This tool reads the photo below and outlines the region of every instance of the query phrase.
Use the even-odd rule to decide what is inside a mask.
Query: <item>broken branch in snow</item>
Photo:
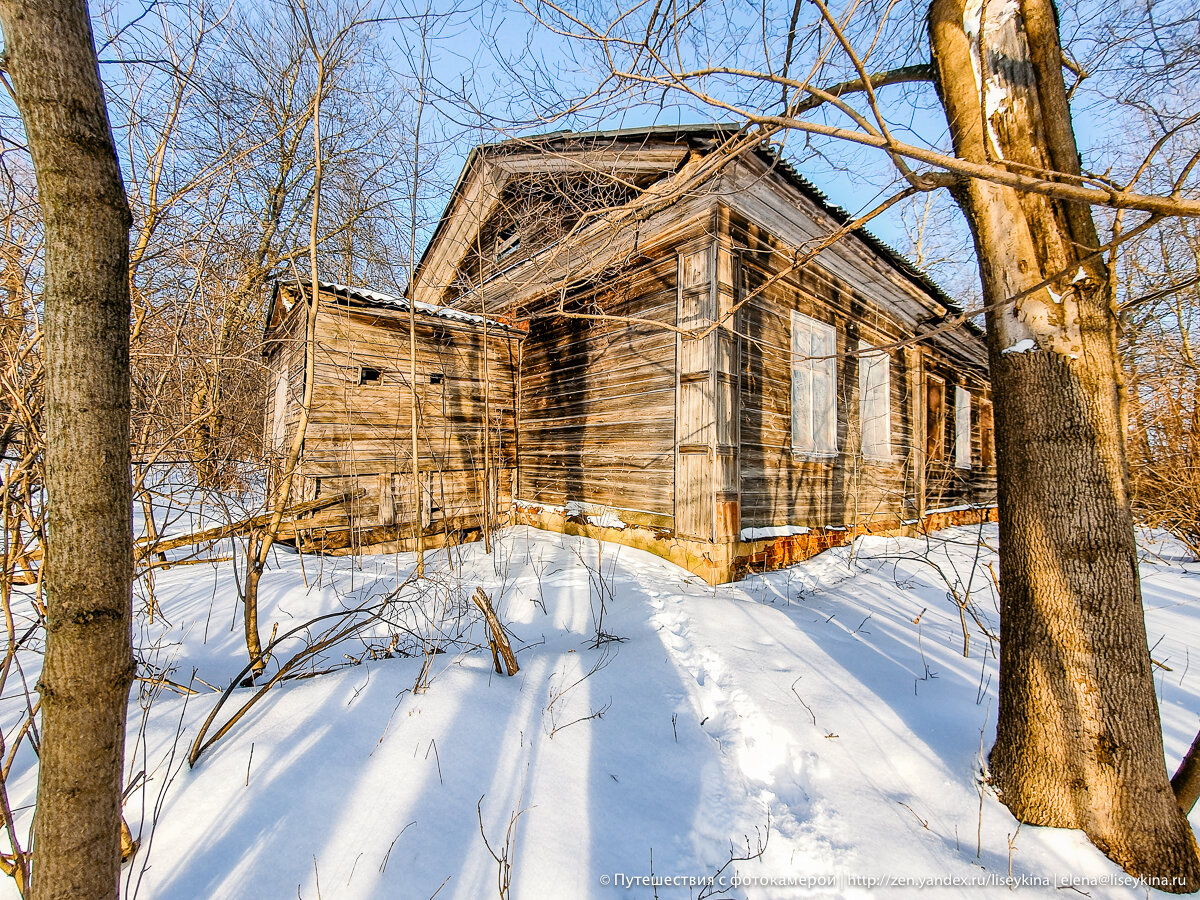
[[[765,831],[761,832],[755,826],[756,836],[756,849],[752,849],[749,834],[745,835],[746,848],[744,853],[739,853],[731,840],[730,855],[726,861],[710,878],[706,879],[706,885],[697,895],[697,900],[724,895],[730,888],[721,886],[725,883],[723,875],[730,866],[740,862],[745,862],[762,858],[769,842],[771,831],[771,814],[768,806]]]
[[[791,684],[791,689],[793,693],[808,712],[812,719],[814,726],[817,726],[817,720],[815,714],[811,708],[803,699],[796,690],[796,684],[801,680],[802,676],[800,676]]]
[[[510,896],[512,861],[515,856],[516,840],[516,824],[519,817],[526,810],[521,804],[524,793],[522,789],[522,796],[518,803],[518,808],[511,814],[509,823],[505,833],[505,843],[499,854],[493,849],[487,837],[482,817],[482,803],[485,796],[481,796],[477,804],[477,811],[481,835],[489,853],[497,863],[497,884],[499,900],[509,900]]]
[[[473,599],[484,615],[492,636],[490,642],[496,673],[501,674],[499,661],[496,657],[498,651],[504,662],[508,676],[513,676],[520,670],[514,653],[508,640],[504,629],[486,593],[480,587],[475,590]]]
[[[914,816],[924,829],[928,830],[929,826],[929,821],[920,817],[910,805],[902,801],[897,801],[909,811]]]
[[[194,544],[207,543],[239,535],[251,530],[263,527],[270,522],[273,514],[262,514],[237,521],[172,538],[155,540],[148,537],[138,539],[135,543],[135,553],[144,556]],[[367,494],[363,488],[358,490],[309,501],[293,506],[284,511],[284,518],[293,518],[322,510],[340,503],[349,502]]]
[[[338,622],[326,630],[319,639],[311,642],[280,666],[279,670],[266,682],[206,741],[205,736],[222,708],[255,664],[256,660],[250,660],[224,691],[200,729],[189,753],[189,766],[194,767],[200,756],[205,750],[222,737],[276,684],[288,677],[296,667],[332,646],[350,638],[377,621],[408,583],[407,580],[373,606],[362,606],[318,616],[288,631],[277,638],[273,636],[262,654],[262,658],[271,658],[277,645],[323,621],[334,619]],[[349,617],[349,624],[340,624]]]

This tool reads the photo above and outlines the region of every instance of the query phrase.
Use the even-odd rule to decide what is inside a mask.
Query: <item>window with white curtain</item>
[[[836,430],[837,426],[836,367],[837,340],[835,328],[794,311],[791,316],[792,348],[792,384],[791,435],[793,452],[811,455],[834,455],[837,451]]]
[[[960,386],[956,386],[955,397],[955,463],[958,468],[971,469],[971,396],[969,391]]]
[[[890,374],[890,361],[887,353],[864,341],[858,343],[859,405],[862,456],[866,458],[883,461],[891,459]]]

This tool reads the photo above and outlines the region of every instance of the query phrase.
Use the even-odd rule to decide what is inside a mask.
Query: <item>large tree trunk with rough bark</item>
[[[47,645],[40,687],[42,721],[32,894],[36,899],[117,897],[121,854],[121,781],[127,701],[134,671],[131,643],[132,534],[129,441],[130,418],[128,240],[130,218],[102,92],[88,10],[83,0],[43,0],[34,4],[2,0],[0,10],[7,61],[34,163],[45,227],[46,466],[48,543],[45,572]]]
[[[1089,208],[972,179],[956,192],[975,236],[986,303],[999,479],[1001,595],[1001,667],[997,741],[990,755],[991,775],[1003,801],[1021,822],[1082,829],[1103,852],[1133,875],[1159,879],[1163,888],[1180,892],[1200,889],[1200,858],[1192,831],[1176,804],[1167,775],[1140,594],[1121,412],[1121,378],[1109,277]],[[933,0],[929,27],[938,81],[957,156],[976,162],[1005,162],[1017,172],[1080,174],[1062,71],[1055,12],[1050,0]]]

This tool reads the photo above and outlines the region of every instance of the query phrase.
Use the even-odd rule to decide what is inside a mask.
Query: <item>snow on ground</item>
[[[246,661],[231,562],[158,571],[155,588],[162,615],[138,627],[142,661],[202,691],[188,697],[166,690],[131,702],[128,776],[135,787],[126,811],[144,844],[127,872],[126,896],[144,898],[494,898],[506,870],[515,900],[726,896],[750,898],[926,896],[931,887],[873,884],[872,879],[939,879],[938,896],[1008,896],[1009,866],[1023,896],[1070,896],[1067,879],[1089,897],[1168,896],[1133,885],[1077,832],[1017,826],[993,795],[978,788],[980,752],[995,736],[996,651],[972,620],[968,659],[953,594],[969,597],[984,627],[998,626],[988,565],[994,566],[995,527],[950,529],[930,539],[865,538],[790,569],[716,588],[645,552],[520,527],[506,530],[490,558],[480,544],[431,555],[422,599],[405,583],[383,622],[323,655],[316,668],[362,662],[275,687],[189,770],[185,752],[218,698]],[[1200,564],[1186,562],[1169,541],[1146,539],[1143,568],[1149,635],[1156,661],[1169,768],[1184,754],[1200,719],[1200,666],[1189,666],[1200,619]],[[264,638],[324,613],[379,600],[410,574],[412,555],[323,560],[280,551],[262,584]],[[521,670],[513,679],[493,673],[482,624],[468,597],[483,584],[511,629]],[[9,786],[25,817],[34,792],[29,760],[19,759]],[[396,654],[425,646],[441,632],[425,691],[413,692],[426,659]],[[224,716],[253,693],[235,689]],[[677,883],[638,884],[650,875]]]

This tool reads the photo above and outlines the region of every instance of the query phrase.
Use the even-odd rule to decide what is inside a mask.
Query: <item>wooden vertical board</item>
[[[683,290],[687,292],[699,288],[707,288],[709,280],[708,252],[706,248],[684,255],[682,261],[681,279]]]
[[[729,226],[727,210],[719,208],[716,219],[716,277],[713,282],[720,325],[715,331],[714,390],[715,443],[714,466],[714,541],[732,541],[740,538],[740,404],[741,382],[738,325],[740,317],[736,308],[740,268],[730,246]]]
[[[712,456],[707,452],[679,452],[676,458],[677,473],[676,496],[676,530],[680,535],[704,540],[712,540],[713,506],[713,494],[711,484]]]
[[[713,399],[710,381],[706,378],[702,380],[690,381],[681,378],[677,415],[677,439],[679,448],[692,448],[698,446],[708,449],[712,447],[714,434],[713,407]]]
[[[736,497],[738,489],[738,463],[736,451],[732,449],[721,449],[714,454],[714,479],[716,493],[727,498],[731,496]]]
[[[713,502],[712,463],[715,440],[713,361],[714,337],[712,333],[700,338],[677,335],[675,491],[676,533],[705,540],[711,540],[713,531]],[[678,256],[677,322],[682,327],[699,329],[711,324],[714,305],[713,282],[713,244],[685,249]]]
[[[736,376],[718,372],[716,379],[714,419],[715,442],[718,449],[735,452],[737,444],[737,417],[736,400],[738,391]],[[725,483],[718,481],[718,489],[730,489]]]
[[[909,393],[908,402],[910,414],[909,441],[910,468],[913,481],[912,487],[914,499],[912,515],[919,520],[924,518],[926,503],[926,415],[924,363],[924,354],[920,346],[907,346],[904,351],[909,380]]]
[[[394,475],[390,473],[377,475],[378,507],[378,524],[382,526],[394,525],[396,520],[394,498]]]

